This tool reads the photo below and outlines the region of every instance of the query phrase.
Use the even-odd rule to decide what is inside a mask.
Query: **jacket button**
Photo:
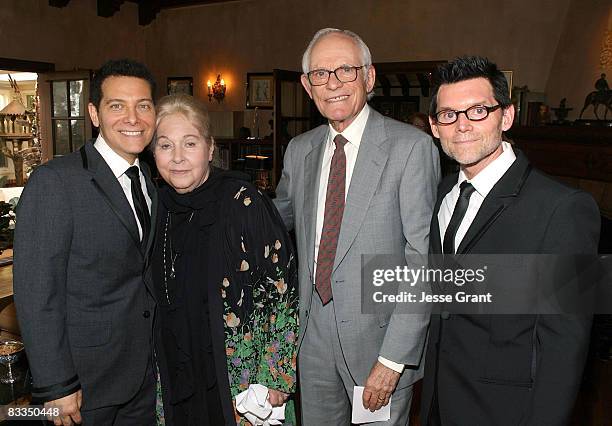
[[[446,320],[450,318],[450,312],[446,311],[442,311],[440,315],[443,320]]]
[[[143,317],[145,318],[149,318],[150,316],[150,312],[149,310],[145,310],[143,313]]]

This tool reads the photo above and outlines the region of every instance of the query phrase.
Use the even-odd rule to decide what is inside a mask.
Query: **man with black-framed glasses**
[[[434,75],[430,111],[430,123],[445,152],[459,163],[461,171],[447,177],[440,185],[430,231],[430,253],[435,254],[455,255],[503,254],[500,264],[521,255],[551,255],[596,254],[599,235],[599,214],[597,206],[589,194],[567,187],[533,168],[523,154],[502,139],[502,133],[512,126],[514,114],[506,79],[496,65],[485,58],[473,56],[459,58],[441,66]],[[591,319],[587,316],[523,314],[499,315],[487,310],[488,315],[467,315],[445,311],[432,317],[426,362],[421,417],[425,426],[478,425],[503,425],[552,426],[568,424],[581,377],[587,350]],[[507,268],[509,275],[518,275],[517,264]],[[555,268],[550,274],[561,271]]]
[[[372,411],[388,405],[391,399],[390,420],[370,424],[407,426],[413,384],[422,376],[424,347],[429,315],[363,314],[361,310],[361,256],[380,254],[404,256],[426,253],[428,245],[428,229],[440,173],[437,149],[428,135],[409,125],[384,117],[366,104],[373,91],[375,74],[369,49],[360,37],[350,31],[326,28],[317,32],[303,55],[302,85],[328,123],[294,138],[285,152],[282,178],[277,188],[275,203],[288,227],[295,229],[299,261],[300,307],[299,367],[303,426],[350,425],[352,405],[360,405]],[[353,401],[355,385],[364,387],[362,396]]]

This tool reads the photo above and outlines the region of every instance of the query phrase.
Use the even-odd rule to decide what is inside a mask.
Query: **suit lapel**
[[[348,191],[339,237],[334,266],[335,271],[348,251],[360,229],[372,198],[378,186],[378,183],[383,172],[389,155],[385,145],[387,137],[384,127],[384,119],[376,110],[370,109],[368,120],[364,131]]]
[[[140,164],[142,168],[145,179],[148,194],[151,200],[151,228],[148,236],[148,240],[144,251],[147,263],[150,257],[148,254],[150,253],[151,247],[154,241],[157,219],[157,207],[158,202],[157,193],[157,189],[152,181],[150,177],[151,173],[149,168],[145,163],[141,161]]]
[[[469,252],[487,230],[511,203],[516,199],[525,181],[531,170],[531,168],[525,156],[520,151],[515,149],[517,158],[509,169],[495,185],[484,200],[475,218],[457,249],[457,253],[463,254]]]
[[[305,172],[304,181],[305,185],[304,196],[304,220],[308,251],[307,264],[310,270],[310,275],[313,276],[314,254],[314,250],[316,234],[316,222],[318,203],[318,196],[321,173],[321,168],[324,151],[329,132],[329,128],[325,126],[323,131],[311,140],[311,151],[305,156]]]
[[[442,245],[440,237],[440,231],[438,219],[438,215],[442,202],[446,195],[450,192],[457,181],[457,175],[456,173],[444,179],[440,184],[436,203],[434,207],[430,228],[430,238],[429,251],[433,254],[442,254]]]
[[[137,247],[141,247],[137,223],[132,210],[123,190],[117,179],[110,168],[90,141],[85,146],[86,161],[84,161],[84,166],[92,175],[92,181],[103,197],[126,229],[135,241]]]
[[[503,201],[495,197],[491,197],[490,194],[485,199],[472,223],[457,249],[457,254],[466,253],[472,247],[507,206]]]

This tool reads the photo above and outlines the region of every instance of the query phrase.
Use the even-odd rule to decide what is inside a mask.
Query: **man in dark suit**
[[[431,253],[469,254],[596,254],[599,235],[599,215],[597,205],[588,194],[561,184],[532,167],[521,152],[502,140],[502,132],[510,128],[514,118],[514,109],[509,97],[506,79],[493,63],[482,57],[463,57],[441,66],[435,76],[430,111],[430,121],[434,135],[440,139],[445,152],[460,164],[460,173],[447,177],[440,186],[431,225],[430,246]],[[579,386],[586,355],[591,320],[584,315],[468,315],[443,313],[432,317],[426,363],[421,415],[425,425],[497,426],[504,425],[567,425]]]
[[[36,169],[22,195],[17,212],[18,222],[15,235],[14,290],[18,317],[34,381],[33,397],[61,410],[61,416],[53,419],[56,425],[69,425],[82,422],[87,425],[150,425],[155,423],[155,381],[151,344],[154,304],[149,281],[144,272],[153,236],[151,212],[156,211],[156,194],[145,165],[138,160],[138,155],[150,142],[154,133],[155,113],[153,101],[154,81],[149,71],[141,64],[128,60],[108,61],[94,76],[88,108],[93,124],[100,128],[100,134],[95,142],[90,141],[77,152],[53,160]]]

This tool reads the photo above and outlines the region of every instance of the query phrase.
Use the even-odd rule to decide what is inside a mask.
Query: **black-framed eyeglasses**
[[[471,121],[481,121],[486,119],[490,113],[502,107],[503,105],[499,104],[494,106],[479,105],[475,105],[465,110],[458,111],[456,110],[443,110],[436,113],[435,118],[436,123],[440,125],[449,125],[455,123],[458,119],[459,115],[462,113]]]
[[[333,73],[338,80],[343,83],[348,83],[357,80],[358,70],[366,66],[367,65],[355,66],[342,65],[344,66],[339,67],[332,71],[324,69],[316,69],[311,71],[307,74],[309,82],[313,86],[319,86],[327,84],[332,73]]]

